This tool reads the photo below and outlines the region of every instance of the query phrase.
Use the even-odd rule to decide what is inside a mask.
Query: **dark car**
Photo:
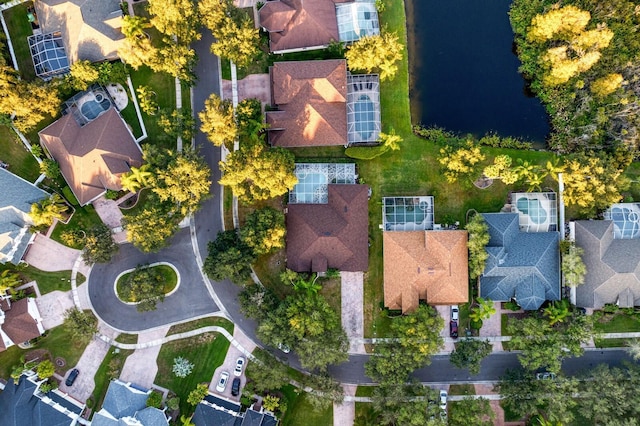
[[[238,396],[240,389],[241,382],[240,378],[234,378],[232,383],[231,394],[233,396]]]
[[[453,338],[457,338],[458,336],[458,325],[456,321],[450,321],[450,336]]]
[[[65,382],[66,386],[72,386],[76,379],[79,373],[79,370],[77,369],[73,369],[69,374]]]

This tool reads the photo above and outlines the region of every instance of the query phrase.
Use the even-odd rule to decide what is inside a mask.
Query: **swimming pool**
[[[100,92],[93,92],[92,99],[88,99],[83,102],[80,108],[82,114],[90,121],[95,119],[102,113],[110,108],[111,104],[104,94]]]
[[[370,140],[376,127],[375,103],[366,95],[362,94],[357,100],[354,105],[355,115],[355,130],[359,133],[362,140]]]
[[[618,206],[611,207],[610,218],[614,223],[615,229],[614,234],[615,238],[622,239],[630,239],[639,236],[640,232],[640,216],[638,212],[631,208]]]
[[[538,225],[542,224],[546,222],[548,217],[548,213],[543,207],[542,203],[536,198],[532,198],[522,197],[517,200],[516,206],[518,210],[527,215],[532,222]]]
[[[326,198],[328,180],[326,175],[322,173],[305,173],[298,175],[298,182],[294,187],[292,193],[295,194],[295,200],[290,200],[291,202],[300,203],[312,203],[324,194]]]

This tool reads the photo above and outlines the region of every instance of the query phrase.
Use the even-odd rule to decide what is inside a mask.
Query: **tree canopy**
[[[482,360],[492,352],[492,345],[488,341],[472,339],[463,339],[455,344],[455,349],[450,358],[450,362],[458,368],[467,368],[471,374],[478,374],[480,371],[480,365]]]
[[[205,102],[204,110],[199,113],[201,124],[200,129],[215,146],[226,145],[229,149],[238,136],[238,127],[235,120],[233,107],[230,101],[223,100],[213,92]]]
[[[467,245],[469,250],[469,278],[472,280],[477,279],[484,271],[488,254],[485,249],[486,245],[489,243],[490,237],[488,231],[488,226],[481,214],[475,214],[467,224],[465,228],[467,229],[469,236]]]
[[[83,240],[84,248],[82,256],[84,261],[88,264],[99,263],[108,263],[119,250],[118,244],[114,240],[110,228],[102,223],[94,227],[85,231],[86,236]]]
[[[235,283],[243,283],[250,279],[251,273],[251,263],[255,260],[255,256],[251,248],[243,242],[235,230],[230,230],[218,233],[216,240],[208,242],[208,255],[204,262],[203,270],[209,278],[218,281],[229,279]]]
[[[349,69],[353,71],[363,71],[367,73],[378,72],[382,81],[393,78],[398,70],[397,61],[402,60],[404,46],[399,40],[398,36],[394,33],[385,31],[379,35],[370,35],[362,37],[351,45],[346,52],[345,55]]]
[[[270,253],[284,247],[286,231],[284,214],[282,212],[270,207],[266,207],[254,211],[248,215],[246,220],[240,231],[240,238],[247,246],[251,248],[254,254],[258,255]]]

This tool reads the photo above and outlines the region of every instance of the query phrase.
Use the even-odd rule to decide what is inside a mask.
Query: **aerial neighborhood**
[[[635,0],[513,0],[509,2],[404,0],[0,0],[0,426],[90,425],[301,426],[428,425],[638,425],[640,407],[635,399],[640,381],[640,83],[640,14]]]

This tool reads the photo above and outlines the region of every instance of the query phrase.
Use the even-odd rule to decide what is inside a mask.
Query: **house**
[[[621,307],[632,307],[640,305],[640,228],[637,223],[640,211],[640,204],[625,203],[612,206],[605,214],[606,220],[578,221],[574,222],[575,230],[575,245],[585,250],[582,258],[587,270],[584,283],[576,288],[576,305],[582,307],[600,309],[606,304],[615,304]]]
[[[128,425],[143,426],[168,426],[168,420],[163,411],[154,407],[147,407],[146,403],[151,391],[131,383],[126,383],[116,379],[110,382],[102,407],[98,412],[94,414],[91,424],[94,426],[115,426],[124,424]]]
[[[140,167],[142,163],[142,152],[127,126],[110,100],[106,91],[98,87],[93,87],[90,91],[79,93],[65,103],[64,115],[58,120],[39,132],[40,140],[52,158],[59,163],[62,174],[81,206],[89,204],[108,190],[121,191],[120,177],[130,171],[131,167]]]
[[[364,36],[380,33],[377,11],[373,0],[359,0],[355,1],[341,0],[272,0],[265,3],[259,10],[259,19],[261,27],[269,34],[271,53],[286,53],[305,50],[322,49],[328,47],[331,42],[353,42]]]
[[[271,413],[261,408],[257,409],[255,405],[251,407],[244,412],[241,412],[241,405],[235,402],[209,394],[197,405],[192,421],[196,426],[277,426],[278,422],[277,418]]]
[[[15,344],[22,344],[40,336],[45,332],[42,320],[34,298],[25,298],[15,301],[11,301],[9,297],[0,295],[0,352]]]
[[[290,193],[290,202],[287,208],[286,217],[287,234],[286,239],[287,267],[298,272],[326,272],[329,268],[344,271],[366,271],[368,267],[368,208],[369,186],[356,184],[355,164],[300,163],[296,165],[295,172],[299,182]]]
[[[484,271],[480,278],[480,296],[495,301],[508,301],[513,299],[525,310],[537,310],[545,300],[560,300],[560,273],[559,244],[560,236],[558,232],[523,232],[519,227],[519,213],[484,213],[482,215],[488,227],[490,240],[486,248],[488,257]]]
[[[44,78],[49,78],[54,75],[67,72],[70,64],[80,60],[88,60],[92,62],[118,59],[117,51],[125,38],[121,30],[123,16],[119,0],[36,0],[34,4],[39,28],[28,39],[32,54],[37,75]]]
[[[39,391],[40,383],[37,379],[37,375],[31,370],[21,375],[16,384],[11,378],[0,393],[0,425],[5,426],[68,426],[77,424],[85,406],[59,390],[54,390],[45,394]]]
[[[336,60],[277,62],[270,68],[271,102],[273,109],[265,113],[268,126],[268,139],[271,145],[282,147],[299,147],[341,145],[346,146],[353,143],[373,142],[377,141],[381,129],[380,120],[379,80],[377,75],[351,75],[347,73],[346,60]]]
[[[3,168],[0,168],[0,188],[2,188],[2,195],[0,199],[0,263],[10,263],[17,264],[21,261],[32,238],[29,229],[33,222],[29,216],[31,205],[48,197],[49,194],[27,181]]]
[[[384,288],[384,305],[390,309],[400,310],[404,313],[414,311],[418,306],[420,300],[424,300],[431,305],[454,305],[468,302],[468,251],[467,247],[468,235],[464,230],[425,231],[383,231]]]

